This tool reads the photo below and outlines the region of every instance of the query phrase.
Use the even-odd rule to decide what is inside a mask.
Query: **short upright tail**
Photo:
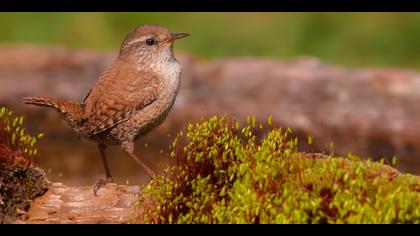
[[[66,120],[69,125],[73,128],[80,128],[81,123],[83,118],[84,108],[82,104],[71,101],[65,100],[56,99],[41,97],[24,97],[23,99],[24,103],[53,108],[63,115],[63,119]]]

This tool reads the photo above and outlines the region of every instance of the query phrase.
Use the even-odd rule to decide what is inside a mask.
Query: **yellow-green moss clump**
[[[340,158],[316,154],[301,153],[297,149],[297,138],[291,138],[291,131],[273,128],[269,119],[269,132],[261,139],[263,127],[255,124],[255,118],[248,118],[248,125],[243,128],[233,119],[224,117],[213,117],[208,120],[188,127],[186,134],[180,133],[173,143],[171,157],[175,160],[175,165],[165,170],[165,176],[157,176],[143,190],[143,194],[138,203],[139,209],[138,220],[143,223],[420,223],[420,178],[407,174],[401,174],[393,168],[379,163],[362,160],[352,155],[346,158]]]
[[[25,216],[25,211],[29,208],[31,200],[47,191],[47,185],[45,175],[43,171],[33,165],[33,157],[37,155],[36,143],[38,139],[42,137],[42,134],[34,137],[26,133],[23,123],[23,116],[18,117],[13,115],[13,112],[8,110],[4,107],[0,107],[0,223],[8,223],[17,219],[21,216]]]

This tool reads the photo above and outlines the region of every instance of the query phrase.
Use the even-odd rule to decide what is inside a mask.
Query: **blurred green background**
[[[192,34],[191,38],[178,42],[176,50],[189,52],[203,59],[240,56],[264,56],[290,59],[299,56],[316,56],[328,62],[353,67],[391,67],[420,68],[420,13],[0,13],[0,43],[31,43],[64,45],[70,47],[117,51],[124,36],[139,24],[154,23],[161,24],[173,32],[187,32]]]

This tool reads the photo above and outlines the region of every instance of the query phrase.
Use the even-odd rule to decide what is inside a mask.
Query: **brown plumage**
[[[25,103],[30,104],[41,106],[54,108],[56,110],[60,113],[69,126],[76,130],[81,127],[81,124],[83,119],[84,109],[84,105],[76,102],[64,100],[55,99],[43,97],[25,97],[23,99]]]
[[[76,133],[79,137],[97,142],[104,165],[107,179],[97,181],[94,188],[94,194],[103,184],[113,181],[105,158],[105,149],[107,145],[121,145],[124,151],[146,170],[151,177],[155,173],[133,154],[134,141],[164,121],[175,100],[179,87],[181,69],[173,54],[172,47],[175,40],[188,36],[188,34],[171,34],[163,27],[156,25],[144,25],[129,33],[122,44],[118,58],[99,78],[82,103],[64,100],[40,97],[23,97],[24,103],[53,108],[62,114],[63,118]]]

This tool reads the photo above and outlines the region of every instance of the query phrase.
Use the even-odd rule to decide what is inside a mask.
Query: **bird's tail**
[[[53,108],[62,114],[64,120],[74,129],[79,129],[83,121],[84,107],[82,104],[71,101],[42,97],[24,97],[23,99],[24,103],[29,104],[40,106]]]

